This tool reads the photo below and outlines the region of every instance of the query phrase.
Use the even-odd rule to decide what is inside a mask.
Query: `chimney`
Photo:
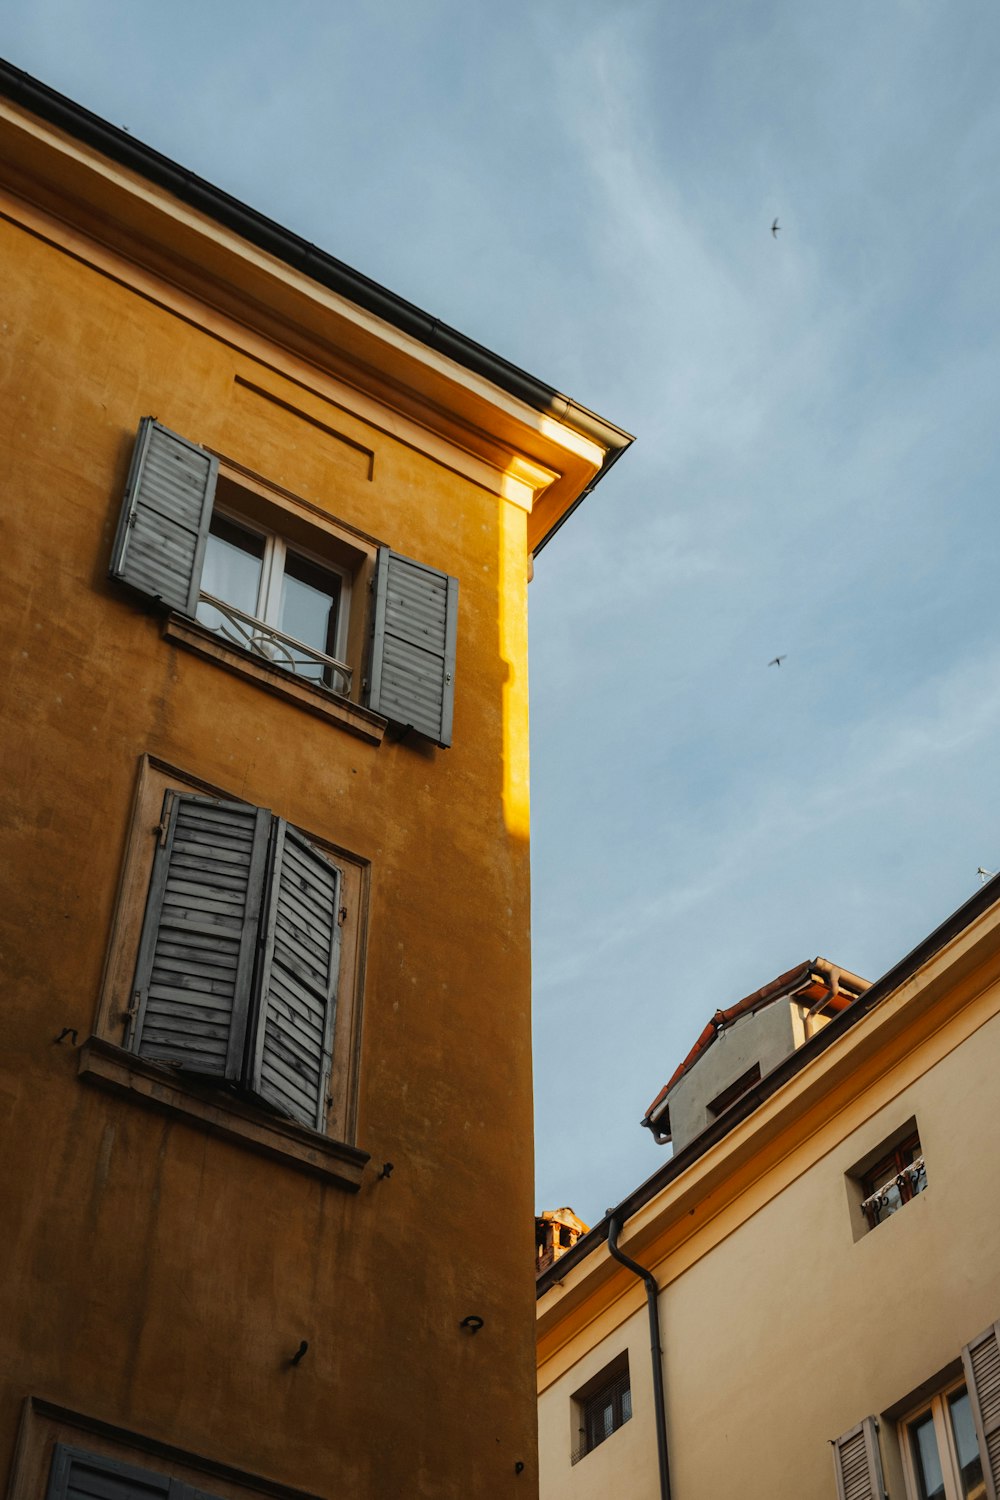
[[[569,1207],[543,1212],[535,1218],[536,1240],[536,1276],[569,1250],[583,1234],[588,1232],[589,1226],[579,1219]]]

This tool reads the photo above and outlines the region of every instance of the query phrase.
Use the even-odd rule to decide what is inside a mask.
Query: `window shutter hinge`
[[[137,506],[133,504],[129,512],[127,523],[128,528],[134,528],[137,520]]]
[[[347,919],[348,911],[346,905],[339,908],[338,919],[338,925],[343,925]]]
[[[133,993],[131,1001],[128,1007],[122,1014],[122,1018],[126,1021],[132,1021],[137,1017],[141,999],[141,991],[137,990]]]

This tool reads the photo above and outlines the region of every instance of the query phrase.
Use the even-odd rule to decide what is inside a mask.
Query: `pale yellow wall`
[[[652,1418],[652,1388],[648,1319],[644,1297],[642,1310],[632,1315],[580,1358],[565,1378],[542,1393],[539,1402],[539,1493],[547,1500],[573,1500],[582,1495],[627,1496],[632,1500],[655,1500],[658,1491]],[[633,1418],[591,1453],[572,1466],[569,1457],[581,1442],[572,1395],[627,1348],[633,1405]]]
[[[962,1345],[1000,1315],[1000,1195],[992,1169],[1000,1151],[1000,1118],[995,1103],[1000,1051],[1000,984],[966,984],[967,1002],[937,1027],[926,1010],[911,1048],[905,1045],[906,1005],[896,1010],[896,1064],[884,1071],[857,1069],[866,1086],[838,1101],[826,1123],[789,1150],[714,1219],[710,1202],[701,1228],[654,1268],[660,1285],[673,1493],[684,1500],[793,1496],[798,1500],[830,1500],[836,1493],[828,1442],[869,1414],[885,1413],[959,1356]],[[547,1329],[543,1344],[549,1356],[539,1368],[542,1500],[608,1495],[601,1449],[575,1466],[569,1488],[559,1458],[561,1414],[586,1369],[608,1363],[624,1339],[641,1347],[645,1317],[634,1291],[616,1302],[595,1289],[590,1301]],[[845,1171],[915,1115],[927,1164],[928,1190],[878,1228],[855,1241]],[[637,1398],[633,1421],[606,1443],[647,1475],[622,1494],[656,1495],[656,1448],[650,1406]],[[903,1496],[891,1420],[883,1423],[882,1447],[891,1497]]]

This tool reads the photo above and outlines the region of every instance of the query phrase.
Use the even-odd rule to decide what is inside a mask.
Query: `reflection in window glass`
[[[986,1493],[985,1484],[968,1392],[963,1389],[952,1394],[948,1403],[962,1487],[963,1500],[982,1500]]]
[[[911,1444],[920,1500],[942,1500],[945,1494],[943,1474],[932,1413],[928,1412],[910,1426]]]
[[[212,519],[206,546],[201,586],[202,591],[233,605],[250,616],[257,615],[265,540],[221,516],[215,515]],[[226,629],[226,621],[218,610],[200,602],[196,618],[212,630]]]
[[[337,576],[313,562],[289,552],[286,556],[278,628],[286,634],[330,656],[337,654],[335,636],[340,585]],[[322,679],[324,670],[320,664],[292,650],[296,671]]]

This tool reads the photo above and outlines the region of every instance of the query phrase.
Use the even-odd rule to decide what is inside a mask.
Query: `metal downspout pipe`
[[[644,1281],[646,1290],[650,1332],[650,1342],[661,1500],[671,1500],[662,1362],[658,1305],[658,1286],[653,1274],[619,1249],[618,1239],[622,1226],[621,1218],[614,1212],[609,1218],[607,1244],[611,1256]]]

